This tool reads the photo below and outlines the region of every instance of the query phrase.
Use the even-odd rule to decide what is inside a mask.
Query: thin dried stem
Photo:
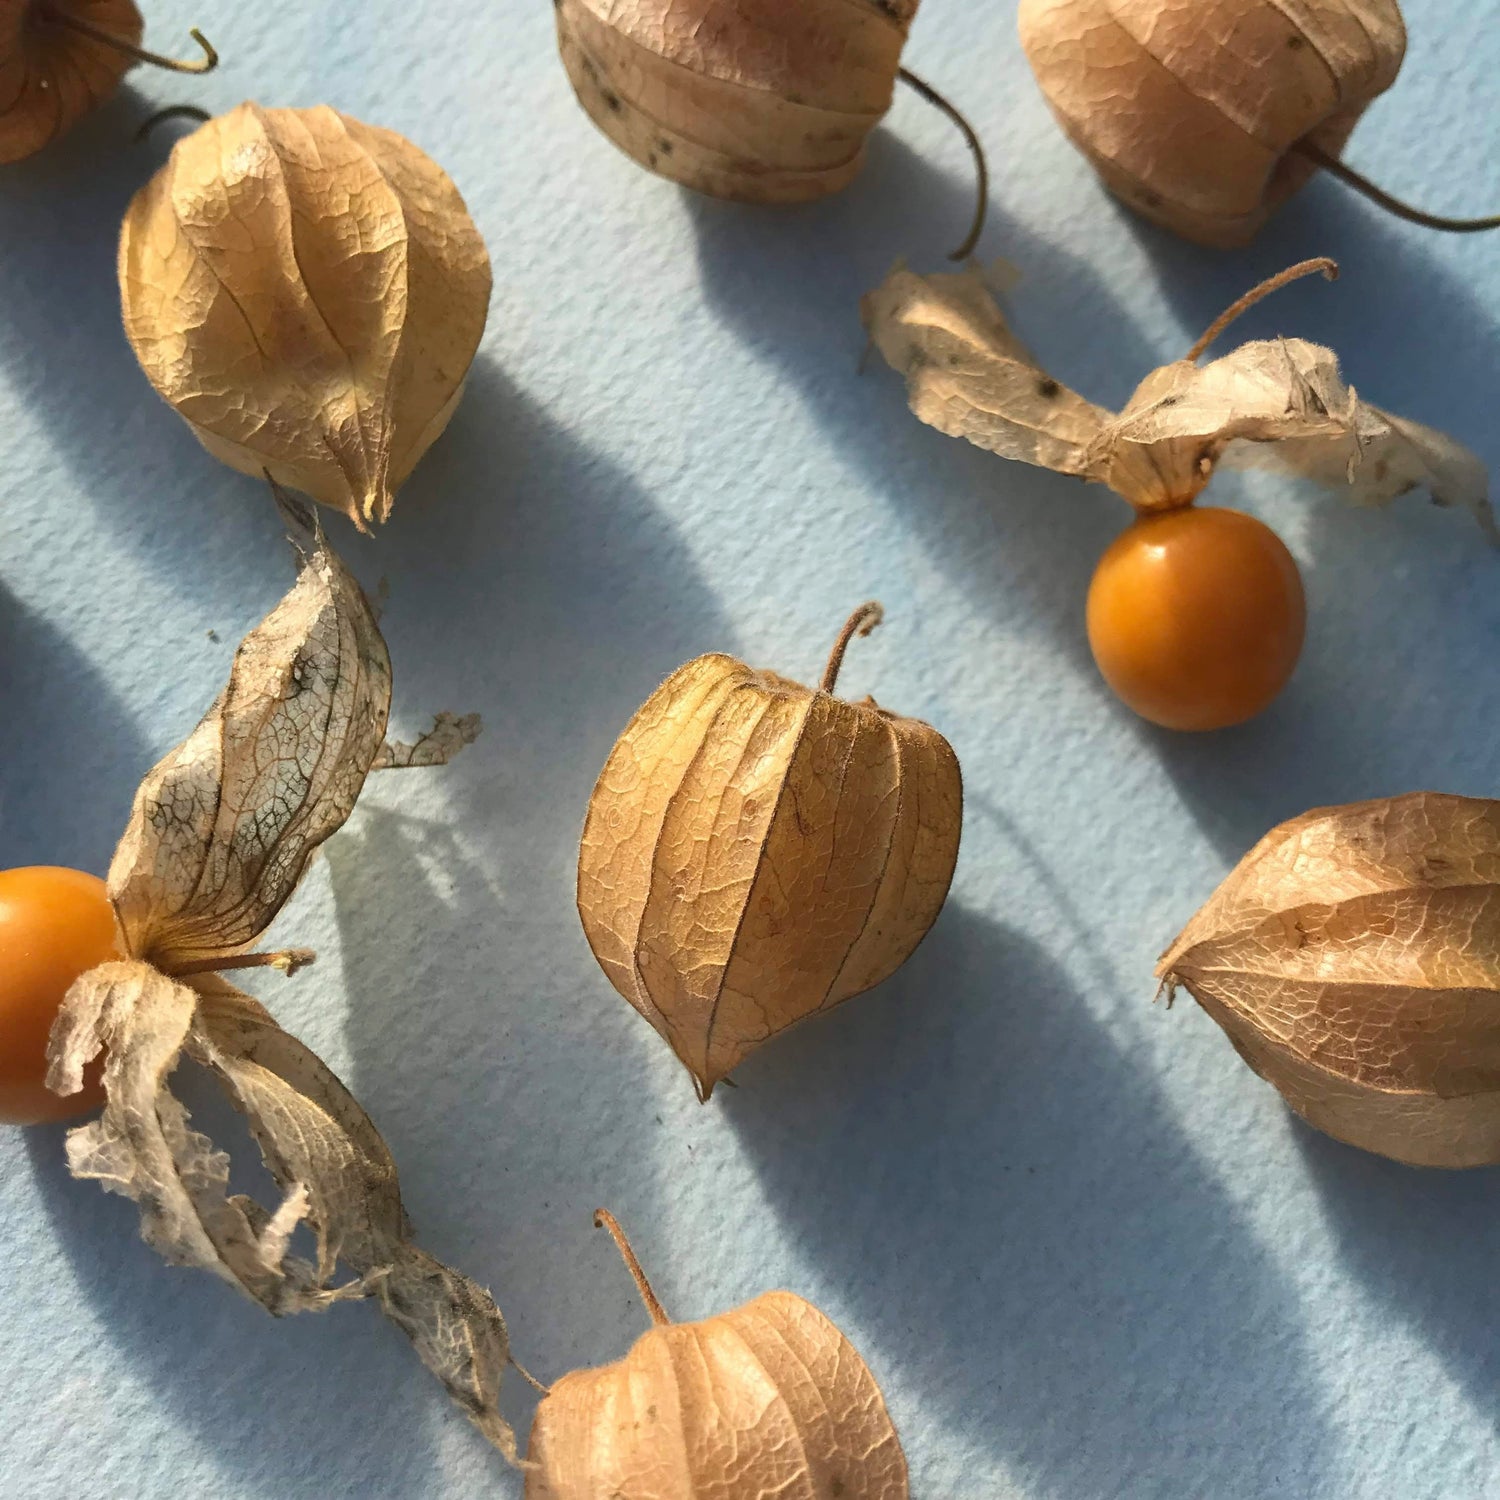
[[[142,142],[160,125],[174,119],[191,119],[200,123],[207,122],[211,117],[209,112],[197,106],[180,104],[166,107],[156,112],[143,121],[135,132],[134,139],[137,143]]]
[[[1500,228],[1500,215],[1472,218],[1460,218],[1434,215],[1404,202],[1380,187],[1348,165],[1339,157],[1308,140],[1302,140],[1294,148],[1299,154],[1334,176],[1386,211],[1403,220],[1425,227],[1446,232],[1465,233],[1488,231]]]
[[[315,950],[301,948],[231,955],[172,965],[172,977],[265,967],[278,969],[288,977],[316,961]]]
[[[546,1396],[551,1394],[551,1388],[544,1384],[511,1355],[508,1362],[526,1382],[541,1395]]]
[[[1240,316],[1268,296],[1293,281],[1320,272],[1330,281],[1338,279],[1339,267],[1335,261],[1327,257],[1316,257],[1298,263],[1264,280],[1236,300],[1218,316],[1186,354],[1185,362],[1194,363],[1216,339]]]
[[[188,74],[206,74],[218,66],[219,56],[215,48],[197,28],[190,28],[189,35],[205,53],[202,59],[177,59],[142,48],[73,14],[48,4],[45,10],[47,18],[114,49],[137,61],[171,71]]]
[[[647,1279],[629,1242],[614,1216],[605,1208],[596,1209],[594,1220],[595,1227],[605,1229],[611,1237],[637,1287],[638,1291],[654,1325],[658,1327],[670,1325],[671,1321]]]
[[[820,686],[821,691],[830,695],[833,691],[849,644],[855,635],[867,635],[883,620],[883,607],[876,601],[868,601],[857,608],[846,622],[830,653]]]
[[[987,215],[989,181],[986,155],[977,134],[964,115],[947,99],[929,84],[903,66],[898,72],[899,78],[925,100],[945,114],[962,133],[974,158],[976,169],[976,203],[974,217],[969,231],[958,248],[950,253],[949,258],[955,261],[965,260],[971,254],[981,235]]]

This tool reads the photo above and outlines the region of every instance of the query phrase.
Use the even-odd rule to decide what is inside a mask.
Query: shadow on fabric
[[[793,1237],[805,1243],[884,1347],[902,1351],[889,1394],[899,1414],[903,1392],[976,1450],[990,1452],[1027,1494],[1180,1497],[1187,1473],[1196,1492],[1229,1498],[1317,1492],[1327,1448],[1321,1393],[1308,1367],[1297,1303],[1222,1188],[1198,1165],[1166,1103],[1041,947],[1003,925],[951,903],[913,960],[888,984],[769,1046],[740,1069],[723,1105]]]

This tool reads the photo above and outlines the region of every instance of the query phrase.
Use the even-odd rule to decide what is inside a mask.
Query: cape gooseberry
[[[832,695],[848,640],[879,622],[880,606],[868,603],[850,617],[838,639],[819,688],[812,689],[718,653],[702,656],[676,671],[633,717],[609,756],[591,798],[580,849],[577,904],[588,941],[615,989],[655,1028],[687,1067],[702,1099],[751,1052],[786,1028],[880,983],[905,961],[936,919],[949,888],[959,845],[962,794],[959,765],[948,742],[930,725],[889,712],[869,699],[854,704]]]
[[[1457,219],[1425,213],[1391,196],[1341,160],[1341,153],[1366,107],[1395,81],[1403,59],[1407,36],[1397,0],[1303,0],[1292,7],[1273,0],[1020,0],[1018,23],[1022,46],[1055,117],[1110,189],[1132,209],[1193,241],[1228,248],[1248,242],[1278,206],[1324,169],[1389,211],[1426,227],[1458,231],[1500,228],[1500,217]]]
[[[920,0],[636,0],[624,6],[605,0],[555,0],[559,52],[579,101],[599,129],[636,162],[662,176],[709,195],[753,203],[786,204],[820,198],[846,187],[863,165],[867,137],[888,111],[898,78],[947,115],[963,134],[975,159],[978,203],[972,226],[952,258],[966,259],[983,228],[988,175],[982,146],[969,123],[942,95],[899,63]]]
[[[138,61],[178,72],[205,73],[217,65],[217,53],[199,31],[190,32],[203,51],[202,59],[179,60],[141,48],[144,22],[134,0],[0,0],[0,165],[30,157],[71,128],[83,116],[113,94],[125,72]]]

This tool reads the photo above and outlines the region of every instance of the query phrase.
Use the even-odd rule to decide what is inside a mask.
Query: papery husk
[[[1262,465],[1320,483],[1356,504],[1382,505],[1413,489],[1425,489],[1436,504],[1471,510],[1492,540],[1499,540],[1489,500],[1487,468],[1474,453],[1445,434],[1367,403],[1342,379],[1334,351],[1294,337],[1250,341],[1203,365],[1183,359],[1150,371],[1119,414],[1089,403],[1048,374],[1013,336],[980,268],[922,276],[898,266],[861,304],[866,328],[888,363],[907,379],[910,408],[923,422],[997,454],[1105,484],[1142,512],[1177,508],[1199,497],[1219,464]]]
[[[846,1336],[818,1309],[791,1292],[773,1291],[729,1312],[689,1324],[669,1323],[612,1219],[600,1212],[619,1242],[657,1323],[614,1365],[571,1372],[556,1382],[536,1410],[528,1451],[527,1500],[703,1500],[710,1496],[807,1500],[908,1500],[907,1461],[877,1382]]]
[[[492,277],[484,244],[456,188],[440,167],[404,138],[327,108],[267,109],[247,102],[177,142],[167,163],[133,199],[122,226],[118,268],[126,332],[148,378],[214,455],[243,472],[271,477],[347,514],[362,528],[387,519],[397,489],[452,416],[485,325]]]
[[[134,60],[121,50],[49,18],[48,12],[70,14],[132,46],[139,46],[145,25],[134,0],[25,0],[0,0],[0,165],[29,158],[63,134],[81,118],[114,93]]]
[[[1412,1165],[1460,1167],[1500,1163],[1500,801],[1421,792],[1312,811],[1277,827],[1249,852],[1161,958],[1157,972],[1168,987],[1183,986],[1224,1029],[1244,1058],[1310,1123],[1340,1140]]]
[[[1405,29],[1395,0],[1020,0],[1018,23],[1022,46],[1055,117],[1113,193],[1134,210],[1195,242],[1229,248],[1249,242],[1277,207],[1308,181],[1317,165],[1293,149],[1304,140],[1337,157],[1367,106],[1394,82],[1405,54]]]
[[[278,1025],[262,1005],[224,981],[219,971],[267,962],[290,970],[311,955],[244,953],[288,901],[314,849],[346,821],[372,765],[436,764],[479,732],[476,718],[447,715],[415,747],[384,744],[391,685],[388,655],[367,598],[329,547],[315,519],[282,496],[302,553],[294,588],[238,648],[228,686],[194,732],[145,777],[107,882],[130,957],[92,969],[71,986],[50,1039],[48,1084],[59,1095],[77,1093],[87,1064],[104,1051],[104,1112],[68,1135],[69,1168],[138,1203],[143,1237],[170,1262],[211,1271],[275,1315],[321,1309],[354,1296],[375,1299],[482,1433],[514,1461],[514,1435],[495,1404],[509,1351],[504,1322],[489,1293],[413,1244],[390,1153],[369,1118],[325,1064]],[[230,1158],[192,1126],[171,1082],[184,1057],[208,1069],[244,1115],[283,1197],[272,1208],[228,1191]],[[304,1224],[314,1233],[315,1259],[292,1254],[293,1235]]]
[[[862,165],[866,138],[890,107],[903,45],[919,0],[647,0],[623,6],[615,0],[557,0],[555,7],[560,53],[578,98],[596,125],[630,157],[662,176],[714,196],[763,203],[789,203],[821,197],[845,187]]]
[[[131,952],[171,974],[240,951],[264,932],[294,890],[315,848],[344,824],[384,743],[391,698],[391,671],[387,649],[361,587],[318,532],[303,544],[302,565],[294,588],[237,648],[228,684],[193,733],[146,774],[109,872],[109,889]]]
[[[486,1436],[514,1460],[514,1435],[497,1410],[498,1389],[509,1355],[505,1324],[489,1293],[413,1244],[390,1151],[356,1100],[317,1056],[280,1027],[259,1003],[211,973],[180,983],[144,962],[126,961],[94,968],[71,988],[52,1038],[49,1084],[63,1095],[81,1087],[84,1066],[104,1048],[106,1103],[100,1118],[70,1132],[67,1147],[70,1170],[140,1205],[142,1237],[172,1264],[207,1269],[276,1315],[320,1310],[347,1298],[370,1297],[409,1336],[423,1361]],[[284,1198],[270,1211],[248,1196],[228,1194],[230,1158],[190,1124],[188,1111],[171,1091],[171,1076],[184,1056],[210,1070],[246,1118]],[[303,1223],[314,1232],[316,1260],[290,1254],[292,1236]]]
[[[913,952],[943,905],[956,861],[962,814],[961,776],[952,748],[934,728],[869,703],[850,703],[716,653],[680,667],[641,708],[618,739],[591,797],[580,853],[577,903],[590,946],[613,985],[663,1037],[688,1069],[703,1099],[748,1054],[797,1021],[832,1007],[887,978]]]

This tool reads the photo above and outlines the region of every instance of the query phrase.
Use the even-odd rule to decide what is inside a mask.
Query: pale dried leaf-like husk
[[[923,276],[899,266],[862,301],[862,315],[872,340],[892,368],[906,375],[911,411],[931,427],[1010,458],[1071,474],[1085,474],[1089,451],[1111,413],[1088,402],[1046,374],[1009,327],[980,268]]]
[[[1279,826],[1250,851],[1162,957],[1157,972],[1169,986],[1183,985],[1227,1033],[1240,1052],[1309,1122],[1341,1140],[1407,1163],[1452,1167],[1500,1163],[1500,801],[1431,793],[1415,794],[1312,811]]]
[[[907,1500],[907,1465],[878,1385],[850,1342],[817,1308],[791,1293],[774,1291],[730,1312],[696,1323],[663,1325],[644,1334],[622,1361],[607,1367],[572,1372],[556,1382],[537,1410],[528,1452],[527,1500],[697,1500],[713,1495],[740,1500]]]
[[[412,742],[388,741],[379,749],[370,769],[400,769],[445,764],[465,746],[475,741],[482,729],[481,716],[475,713],[460,716],[446,712],[437,715],[431,728]]]
[[[592,795],[580,850],[577,904],[590,945],[613,985],[659,1032],[690,1071],[703,1098],[751,1051],[789,1026],[878,984],[904,962],[938,916],[952,876],[959,842],[962,794],[958,764],[947,741],[929,726],[869,704],[847,702],[713,653],[681,667],[639,710],[615,745]]]
[[[292,591],[238,647],[228,685],[193,733],[146,775],[109,872],[109,887],[131,952],[169,973],[242,949],[265,930],[292,892],[313,850],[343,824],[383,743],[392,692],[388,653],[361,587],[315,529]]]
[[[406,139],[326,108],[268,109],[247,102],[178,141],[168,162],[132,200],[121,230],[119,274],[126,331],[146,374],[215,456],[246,473],[270,475],[367,525],[387,518],[395,491],[452,416],[485,325],[491,284],[486,248],[455,186],[440,168]]]
[[[557,0],[555,8],[561,55],[578,98],[598,127],[634,160],[665,177],[715,196],[758,202],[795,202],[824,196],[846,186],[862,165],[866,137],[889,109],[903,46],[919,0]]]
[[[54,17],[61,11],[137,47],[141,43],[143,18],[132,0],[0,0],[0,165],[22,160],[45,147],[114,92],[134,60],[118,49],[58,22]]]
[[[107,1102],[100,1118],[69,1133],[70,1170],[138,1203],[143,1237],[171,1263],[210,1271],[277,1315],[320,1309],[345,1298],[369,1296],[409,1335],[420,1356],[485,1435],[513,1459],[515,1438],[496,1407],[500,1379],[509,1358],[504,1321],[487,1291],[413,1245],[391,1154],[363,1110],[328,1068],[253,1000],[212,974],[198,977],[191,987],[140,961],[125,961],[94,968],[71,988],[52,1036],[50,1085],[61,1094],[78,1090],[85,1066],[104,1049]],[[230,1158],[191,1125],[187,1110],[171,1091],[171,1076],[184,1056],[208,1068],[245,1116],[283,1197],[274,1210],[228,1190]],[[290,1254],[292,1234],[304,1223],[315,1236],[315,1262]]]
[[[1121,413],[1106,424],[1089,455],[1089,475],[1119,492],[1140,509],[1172,508],[1199,495],[1221,458],[1233,464],[1266,466],[1319,482],[1361,505],[1381,505],[1413,489],[1425,489],[1438,505],[1468,508],[1494,538],[1486,467],[1475,454],[1445,434],[1367,404],[1341,379],[1337,357],[1329,349],[1293,337],[1248,342],[1203,365],[1181,360],[1150,373]]]
[[[1142,512],[1187,505],[1203,491],[1219,462],[1264,464],[1320,483],[1360,504],[1382,504],[1412,489],[1425,489],[1439,505],[1468,508],[1497,541],[1484,463],[1448,435],[1367,404],[1342,379],[1332,350],[1292,337],[1248,342],[1203,365],[1183,359],[1150,372],[1118,415],[1092,405],[1046,374],[1013,336],[979,269],[921,277],[899,267],[862,304],[870,337],[894,369],[906,377],[911,408],[922,421],[998,454],[1106,484]]]
[[[1198,243],[1229,247],[1248,242],[1274,210],[1309,179],[1317,167],[1292,149],[1304,139],[1338,156],[1367,105],[1394,82],[1405,52],[1405,32],[1397,0],[1021,0],[1018,21],[1023,48],[1054,115],[1112,192],[1138,212]]]

